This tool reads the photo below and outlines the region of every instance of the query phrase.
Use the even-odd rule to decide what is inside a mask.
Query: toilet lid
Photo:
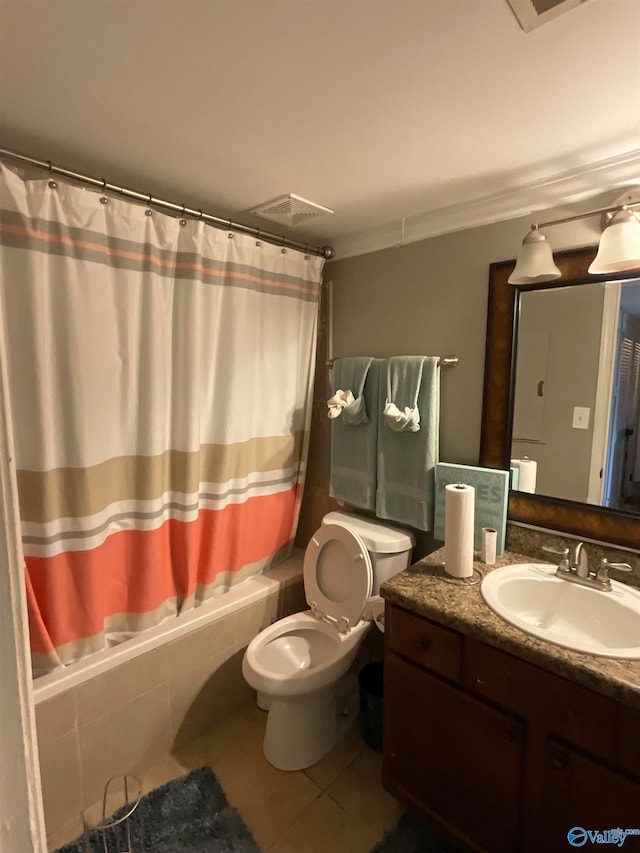
[[[303,569],[306,600],[319,617],[328,616],[337,621],[341,631],[346,627],[345,619],[350,629],[360,621],[373,585],[373,571],[368,549],[359,535],[340,525],[326,524],[316,531],[306,549]]]

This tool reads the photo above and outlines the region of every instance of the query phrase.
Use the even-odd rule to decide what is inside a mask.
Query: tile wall
[[[241,664],[245,648],[253,637],[274,620],[306,608],[301,577],[269,596],[143,655],[60,695],[37,705],[36,716],[47,836],[52,837],[64,825],[76,820],[80,811],[100,798],[106,781],[110,776],[130,772],[140,774],[172,752],[183,747],[249,699],[253,693],[242,677]]]

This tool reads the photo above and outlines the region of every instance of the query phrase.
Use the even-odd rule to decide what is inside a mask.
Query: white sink
[[[549,642],[581,652],[600,656],[631,659],[640,659],[640,591],[612,580],[612,590],[608,592],[588,588],[554,576],[556,566],[528,563],[511,565],[496,569],[487,574],[481,583],[481,593],[486,603],[503,619],[527,633]]]

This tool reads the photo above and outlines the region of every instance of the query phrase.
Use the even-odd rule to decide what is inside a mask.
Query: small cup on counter
[[[482,528],[482,536],[481,559],[485,564],[491,565],[495,564],[496,558],[496,553],[497,533],[496,529],[484,527],[486,528]]]

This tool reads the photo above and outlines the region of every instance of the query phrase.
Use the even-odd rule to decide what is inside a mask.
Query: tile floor
[[[397,823],[403,809],[381,786],[381,755],[364,745],[355,726],[322,761],[305,771],[287,772],[276,770],[263,758],[262,745],[266,715],[252,700],[207,733],[150,769],[142,778],[144,791],[148,791],[203,765],[210,765],[222,785],[231,804],[237,807],[264,853],[368,853],[385,832]],[[54,838],[49,838],[49,848],[53,849],[78,835],[77,827],[67,826]]]

